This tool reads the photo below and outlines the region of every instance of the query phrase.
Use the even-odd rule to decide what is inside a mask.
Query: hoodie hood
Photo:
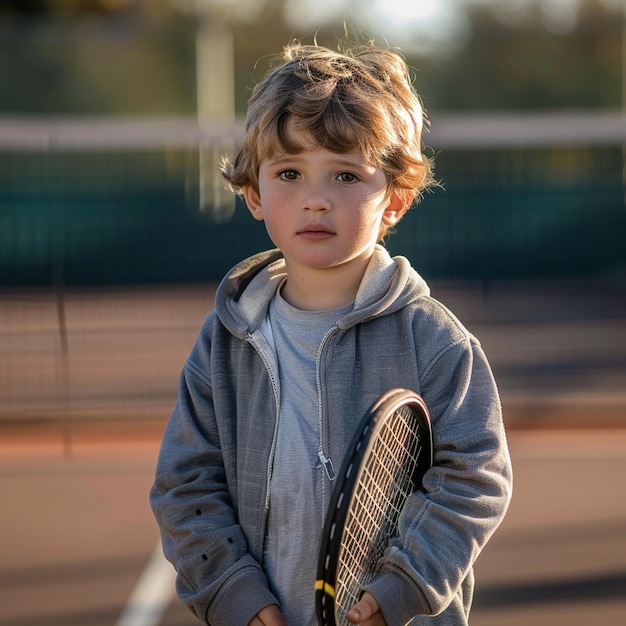
[[[235,336],[242,337],[258,329],[266,316],[269,305],[277,290],[287,277],[285,262],[281,252],[275,249],[257,254],[236,265],[225,277],[218,287],[215,302],[216,311],[221,321]],[[346,329],[365,320],[392,313],[420,297],[431,295],[429,287],[422,277],[412,268],[408,260],[402,256],[392,257],[384,247],[377,245],[365,273],[355,299],[353,309],[338,322],[339,328]]]

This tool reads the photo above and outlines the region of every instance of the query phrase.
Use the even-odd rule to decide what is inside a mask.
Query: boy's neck
[[[287,271],[287,280],[281,291],[282,297],[292,306],[301,310],[319,311],[336,309],[344,307],[354,301],[368,263],[362,263],[354,267],[346,268],[333,268],[321,270],[309,269],[289,272],[289,265]]]

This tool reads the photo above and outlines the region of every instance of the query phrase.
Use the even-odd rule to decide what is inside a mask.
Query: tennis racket
[[[429,414],[423,399],[416,393],[403,389],[392,389],[377,400],[362,418],[353,441],[347,451],[331,499],[322,536],[315,587],[317,619],[319,626],[350,626],[345,614],[358,602],[363,586],[374,577],[377,563],[388,544],[390,538],[396,533],[399,514],[408,496],[422,486],[423,475],[432,464],[433,448]]]

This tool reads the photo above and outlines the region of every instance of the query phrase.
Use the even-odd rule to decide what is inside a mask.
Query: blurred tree
[[[430,110],[577,108],[613,108],[621,106],[623,17],[620,3],[607,0],[572,0],[569,16],[556,15],[555,5],[544,1],[470,0],[453,5],[464,10],[465,31],[447,46],[420,47],[413,44],[420,36],[416,26],[404,23],[402,31],[372,14],[374,3],[357,0],[338,0],[313,28],[308,20],[297,22],[303,6],[312,0],[43,0],[0,0],[0,112],[35,114],[194,114],[196,109],[195,38],[198,20],[192,9],[200,5],[210,7],[233,32],[235,76],[236,112],[242,115],[252,87],[266,69],[268,61],[290,38],[298,37],[332,45],[344,35],[344,22],[402,50],[415,70],[417,86]],[[325,2],[318,1],[316,13],[320,15]]]
[[[506,108],[529,109],[562,108],[617,108],[621,106],[621,69],[622,23],[620,11],[597,0],[583,0],[580,5],[578,18],[568,31],[555,33],[544,20],[540,2],[528,3],[526,12],[513,21],[504,21],[487,5],[475,6],[470,12],[472,26],[470,39],[464,47],[452,56],[424,57],[415,61],[420,69],[419,78],[432,107],[439,109],[495,109]]]
[[[110,13],[126,10],[138,4],[137,0],[0,0],[0,12],[7,11],[18,13],[29,14],[63,13],[63,14],[87,12],[92,13]]]
[[[136,0],[101,0],[97,2],[33,1],[28,10],[20,4],[20,11],[9,11],[7,1],[0,5],[0,111],[27,114],[136,114],[191,113],[195,111],[195,54],[193,37],[195,26],[191,19],[176,12],[157,10],[161,2],[146,6]]]

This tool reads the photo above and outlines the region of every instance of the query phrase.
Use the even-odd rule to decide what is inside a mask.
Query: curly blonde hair
[[[418,96],[413,88],[407,65],[398,53],[369,44],[340,52],[316,45],[304,45],[294,42],[285,47],[278,63],[253,90],[249,103],[241,146],[235,159],[223,159],[222,173],[237,194],[247,185],[258,191],[258,175],[260,163],[280,152],[299,153],[305,148],[288,139],[285,122],[291,117],[297,118],[299,128],[309,134],[320,147],[339,153],[359,149],[368,161],[385,172],[389,180],[388,190],[402,198],[407,206],[420,197],[423,192],[434,185],[432,161],[423,152],[422,129],[427,120]]]

